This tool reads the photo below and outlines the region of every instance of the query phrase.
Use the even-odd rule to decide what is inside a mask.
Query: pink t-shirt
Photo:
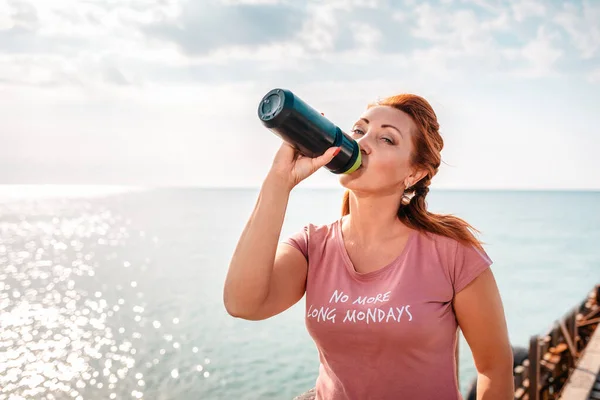
[[[320,226],[309,224],[301,231],[284,241],[300,250],[309,261],[306,288],[306,326],[318,349],[320,364],[316,387],[316,400],[419,399],[462,399],[456,379],[455,348],[457,337],[457,323],[452,306],[453,297],[493,263],[486,253],[446,237],[413,231],[401,253],[393,262],[376,271],[362,274],[355,271],[344,245],[340,221]]]

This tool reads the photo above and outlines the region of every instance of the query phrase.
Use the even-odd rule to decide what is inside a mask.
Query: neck
[[[362,243],[369,243],[375,241],[380,241],[395,237],[400,234],[408,232],[409,228],[404,225],[399,219],[397,215],[398,209],[400,205],[400,198],[397,193],[375,196],[367,194],[350,192],[349,199],[350,214],[345,217],[345,231],[355,240]]]

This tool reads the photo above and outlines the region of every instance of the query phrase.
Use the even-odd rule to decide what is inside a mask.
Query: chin
[[[361,168],[356,171],[352,173],[348,174],[340,174],[338,179],[340,184],[345,188],[349,190],[364,189],[364,185],[362,182],[361,177],[363,176],[364,170]]]
[[[360,170],[350,174],[341,174],[338,179],[341,186],[348,190],[355,192],[360,192],[364,194],[377,195],[386,195],[398,193],[402,190],[402,185],[401,181],[383,179],[379,176],[375,176],[365,177],[363,172],[362,174]]]

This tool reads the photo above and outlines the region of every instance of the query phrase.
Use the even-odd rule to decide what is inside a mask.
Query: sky
[[[432,189],[600,189],[600,5],[600,1],[470,0],[409,1],[405,0],[335,0],[327,1],[273,0],[0,0],[0,184],[61,184],[159,186],[260,186],[281,140],[259,123],[257,106],[263,95],[274,87],[288,88],[347,132],[369,102],[388,95],[409,92],[426,97],[437,114],[445,144],[439,173],[432,179]],[[323,168],[301,184],[312,187],[338,187],[338,177]]]

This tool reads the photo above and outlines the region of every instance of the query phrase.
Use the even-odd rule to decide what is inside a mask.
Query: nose
[[[366,154],[367,155],[371,153],[371,149],[369,141],[367,139],[368,135],[363,135],[361,138],[356,140],[358,144],[362,154]]]

